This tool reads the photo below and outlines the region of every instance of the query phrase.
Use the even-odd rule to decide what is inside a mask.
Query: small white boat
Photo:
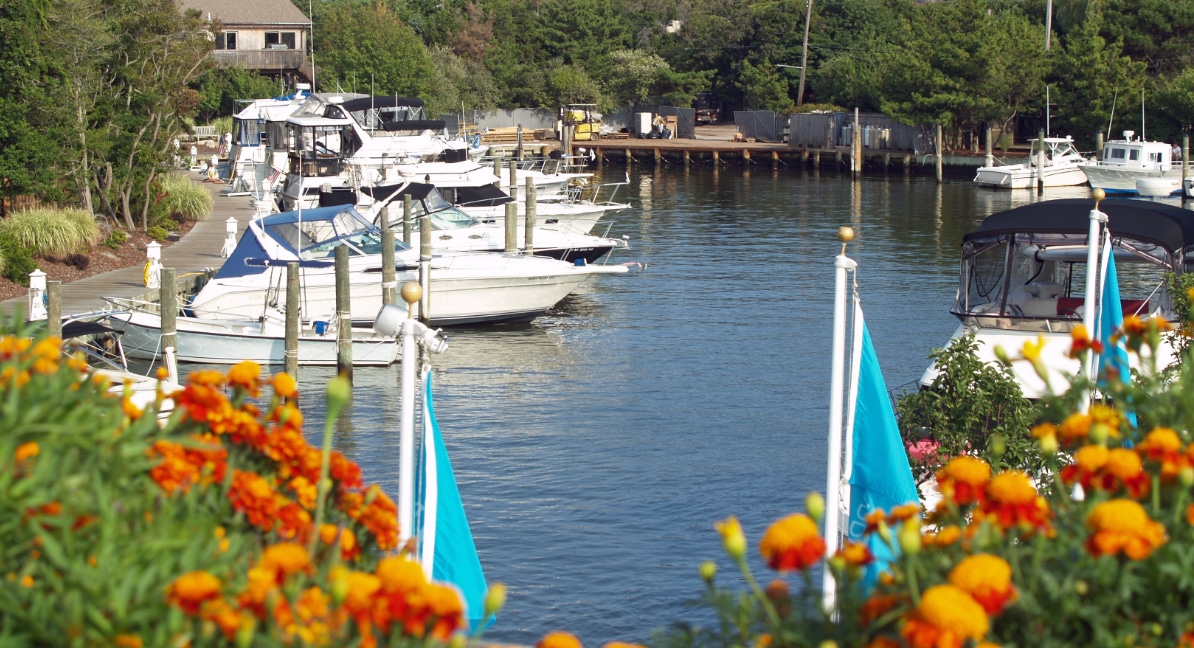
[[[1079,186],[1088,182],[1081,168],[1093,163],[1074,148],[1071,137],[1057,138],[1032,139],[1032,152],[1025,163],[987,166],[978,168],[973,181],[981,186],[1004,189],[1024,189],[1037,187],[1038,181],[1037,159],[1042,153],[1045,157],[1040,173],[1044,187]]]
[[[127,387],[130,401],[142,411],[156,401],[159,391],[166,396],[182,389],[182,385],[174,380],[159,380],[155,375],[142,375],[129,370],[121,341],[121,331],[107,325],[104,321],[110,313],[106,311],[71,316],[63,322],[62,335],[64,346],[71,353],[79,352],[83,354],[92,373],[106,377],[112,383],[107,393],[122,397]],[[164,421],[173,411],[175,404],[171,398],[165,397],[160,405],[158,417]]]
[[[1083,322],[1089,216],[1096,203],[1089,199],[1066,199],[1037,202],[992,215],[979,228],[963,237],[959,289],[951,311],[961,322],[949,342],[972,335],[978,343],[977,356],[988,364],[997,365],[996,346],[1014,358],[1027,342],[1045,341],[1040,357],[1048,371],[1050,385],[1056,393],[1064,390],[1081,369],[1080,361],[1069,357],[1072,329]],[[1108,218],[1124,317],[1135,314],[1142,319],[1157,315],[1176,322],[1174,307],[1165,283],[1168,273],[1186,273],[1185,255],[1194,249],[1194,212],[1160,202],[1110,198],[1097,205]],[[1014,362],[1011,369],[1026,398],[1039,399],[1049,392],[1029,362]],[[1156,363],[1165,368],[1175,360],[1175,350],[1168,339],[1163,340]],[[938,371],[931,365],[919,380],[922,388],[930,386]],[[1131,357],[1133,368],[1139,358]]]
[[[1179,195],[1181,191],[1181,181],[1180,177],[1174,178],[1158,177],[1160,178],[1136,178],[1136,191],[1140,196],[1153,197],[1166,197],[1174,195]]]
[[[1100,188],[1109,194],[1119,194],[1134,195],[1138,193],[1137,181],[1141,179],[1160,179],[1176,181],[1180,185],[1182,175],[1181,160],[1174,160],[1174,148],[1167,143],[1134,139],[1135,131],[1123,131],[1124,139],[1108,141],[1104,146],[1102,158],[1095,164],[1081,167],[1093,190]]]
[[[176,321],[176,356],[179,362],[211,364],[235,364],[248,359],[262,365],[279,365],[285,362],[285,322],[276,318],[266,318],[264,322],[255,320],[216,320],[179,316]],[[128,356],[139,359],[156,360],[161,358],[161,319],[159,314],[133,310],[112,314],[107,318],[110,325],[121,332],[122,345]],[[298,364],[306,366],[335,366],[337,362],[337,332],[324,322],[316,322],[300,332],[298,343]],[[384,366],[397,362],[400,348],[395,338],[377,334],[370,330],[353,330],[352,347],[352,362],[354,366]]]

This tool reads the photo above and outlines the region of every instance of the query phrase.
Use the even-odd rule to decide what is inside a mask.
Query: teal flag
[[[432,376],[428,371],[425,382],[422,453],[419,461],[416,500],[421,511],[417,518],[420,562],[433,580],[454,585],[459,591],[466,605],[466,614],[472,631],[490,626],[496,618],[483,619],[483,609],[487,586],[449,458],[433,409],[432,392]]]
[[[889,512],[895,507],[907,504],[919,504],[920,500],[893,409],[868,330],[863,322],[861,308],[855,308],[856,335],[861,334],[862,340],[857,375],[857,391],[854,407],[850,480],[850,504],[847,536],[854,541],[859,541],[866,526],[865,517],[877,507]],[[869,547],[877,561],[868,569],[865,582],[872,583],[877,576],[896,556],[876,534],[871,537]]]
[[[1130,382],[1130,369],[1126,344],[1122,337],[1114,345],[1111,341],[1112,335],[1123,326],[1122,303],[1120,297],[1114,253],[1107,255],[1105,279],[1101,297],[1098,338],[1104,348],[1099,358],[1099,376],[1105,376],[1108,367],[1118,372],[1119,380],[1125,383]]]

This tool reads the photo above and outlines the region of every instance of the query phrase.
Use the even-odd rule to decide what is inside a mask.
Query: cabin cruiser
[[[986,363],[997,364],[997,346],[1014,358],[1027,342],[1046,341],[1040,356],[1048,370],[1050,388],[1060,393],[1081,370],[1080,361],[1069,357],[1072,329],[1083,322],[1087,284],[1088,240],[1092,207],[1105,214],[1117,271],[1123,316],[1136,315],[1142,319],[1158,316],[1174,322],[1176,313],[1165,283],[1167,273],[1187,273],[1186,255],[1194,250],[1194,213],[1178,207],[1149,201],[1110,199],[1096,204],[1087,198],[1036,202],[990,216],[976,230],[963,237],[961,267],[957,297],[951,311],[961,322],[950,341],[973,335],[978,343],[977,354]],[[1037,399],[1047,394],[1049,389],[1028,362],[1016,362],[1011,368],[1026,398]],[[1165,341],[1158,352],[1158,367],[1168,366],[1175,358],[1173,346]],[[931,385],[938,372],[932,365],[919,380],[922,389]]]
[[[433,235],[432,250],[487,252],[503,252],[507,249],[505,218],[475,219],[464,210],[446,200],[434,186],[420,183],[408,183],[398,186],[364,188],[361,195],[374,201],[362,212],[365,218],[380,226],[383,222],[398,231],[402,231],[405,198],[410,197],[412,220],[429,219]],[[532,232],[533,254],[571,262],[581,259],[588,264],[596,261],[614,249],[628,247],[626,240],[591,235],[586,232],[592,227],[587,223],[574,229],[576,222],[548,218],[545,222],[537,220]],[[517,248],[524,248],[526,222],[523,210],[517,220],[512,243]],[[410,246],[418,248],[420,240],[420,227],[416,222],[412,228]],[[488,188],[500,194],[500,189]]]
[[[334,252],[339,246],[348,249],[352,321],[371,324],[382,305],[382,230],[367,221],[351,204],[270,214],[250,222],[233,253],[188,305],[186,315],[204,318],[254,319],[283,302],[285,266],[289,262],[300,263],[304,320],[329,319],[335,308]],[[517,254],[438,252],[430,260],[430,321],[433,326],[530,320],[543,313],[594,275],[628,272],[627,266],[590,265],[581,260],[571,264],[551,258]],[[394,245],[398,283],[418,279],[420,254],[400,241]]]
[[[981,186],[1005,189],[1017,189],[1034,188],[1038,186],[1038,158],[1043,154],[1044,160],[1040,170],[1040,177],[1044,187],[1075,186],[1086,184],[1087,179],[1081,167],[1095,162],[1089,160],[1074,148],[1071,137],[1061,138],[1031,139],[1032,148],[1028,159],[1025,163],[985,166],[977,169],[974,182]]]
[[[1182,161],[1173,159],[1174,148],[1167,143],[1133,139],[1135,131],[1124,131],[1124,140],[1110,140],[1104,145],[1102,157],[1097,164],[1083,166],[1082,170],[1088,179],[1093,189],[1102,189],[1109,194],[1122,194],[1133,195],[1139,193],[1138,180],[1151,178],[1171,181],[1171,191],[1176,192],[1181,190]],[[1154,189],[1155,183],[1146,183],[1147,189]]]
[[[298,83],[293,94],[249,101],[240,111],[233,115],[232,142],[228,154],[229,184],[234,192],[243,191],[252,192],[258,189],[262,180],[268,179],[272,169],[285,169],[287,162],[287,154],[284,146],[270,147],[271,140],[284,141],[282,125],[288,117],[300,108],[311,94],[309,84]]]

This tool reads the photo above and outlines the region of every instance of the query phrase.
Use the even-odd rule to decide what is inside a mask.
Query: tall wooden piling
[[[177,327],[176,322],[178,307],[176,273],[175,268],[161,268],[160,273],[160,297],[161,347],[163,355],[164,364],[171,380],[178,380],[177,362],[175,352],[177,347],[176,334]]]
[[[943,182],[943,165],[944,145],[941,125],[937,123],[935,130],[935,141],[936,151],[935,170],[936,180],[939,184]]]
[[[1036,182],[1037,191],[1038,195],[1043,193],[1044,185],[1044,178],[1045,144],[1044,140],[1045,134],[1044,129],[1038,129],[1038,143],[1039,149],[1035,152]]]
[[[985,129],[985,166],[993,166],[994,162],[993,156],[992,129],[990,125],[987,125]]]
[[[431,308],[430,301],[431,297],[430,280],[433,235],[430,218],[421,218],[420,223],[420,283],[422,290],[419,319],[425,325],[430,325]]]
[[[1187,202],[1187,182],[1189,167],[1189,136],[1188,132],[1184,132],[1182,136],[1181,152],[1182,154],[1182,173],[1181,194],[1183,203]]]
[[[47,281],[47,314],[48,334],[53,337],[62,339],[62,310],[61,281]]]
[[[511,159],[509,166],[509,173],[508,184],[509,188],[508,192],[511,197],[517,199],[518,188],[517,163]]]
[[[351,384],[353,380],[352,341],[352,329],[350,299],[349,266],[348,248],[343,245],[335,247],[335,286],[337,321],[337,373],[347,378]]]
[[[403,196],[403,240],[406,245],[411,245],[413,231],[413,209],[411,196],[408,194]]]
[[[494,167],[494,174],[496,179],[492,186],[496,187],[500,187],[500,181],[502,170],[502,158],[495,156],[493,161]]]
[[[528,177],[526,181],[525,212],[524,235],[524,250],[526,254],[534,254],[534,231],[537,221],[537,192],[533,178]]]
[[[510,253],[517,251],[517,204],[513,202],[509,202],[504,205],[505,210],[504,217],[505,234],[504,238],[505,246],[505,252]]]
[[[516,159],[521,162],[524,158],[523,131],[521,124],[518,124],[516,132]]]
[[[851,154],[851,167],[852,175],[856,178],[861,173],[863,160],[863,142],[861,129],[859,108],[856,107],[854,113],[854,121],[852,131]]]
[[[381,219],[382,223],[382,298],[383,304],[396,304],[398,299],[398,292],[396,280],[395,245],[394,232],[390,226],[388,217],[384,213]],[[409,195],[403,197],[409,198]]]
[[[286,289],[284,353],[284,371],[297,380],[298,376],[298,341],[300,325],[300,264],[296,261],[287,262],[286,271]]]
[[[1103,153],[1104,136],[1102,131],[1096,132],[1095,141],[1095,154],[1096,160],[1101,160]]]

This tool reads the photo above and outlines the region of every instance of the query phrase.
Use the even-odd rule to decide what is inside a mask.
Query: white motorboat
[[[434,186],[420,183],[409,183],[401,186],[367,188],[362,193],[375,201],[361,214],[368,220],[379,225],[384,221],[398,231],[402,230],[403,204],[406,197],[410,196],[412,220],[429,219],[433,234],[432,246],[433,250],[467,252],[504,252],[506,248],[505,217],[477,220],[460,208],[447,201]],[[592,227],[592,221],[563,221],[550,217],[544,220],[536,219],[537,224],[533,229],[533,254],[571,262],[581,259],[586,263],[593,263],[614,249],[629,247],[626,240],[595,236],[583,233]],[[525,251],[525,207],[517,221],[512,244]],[[413,223],[410,245],[418,249],[421,238],[419,224]],[[509,203],[513,200],[492,186],[488,188]]]
[[[1044,158],[1040,171],[1043,187],[1076,186],[1086,184],[1087,180],[1086,176],[1082,171],[1082,167],[1093,163],[1074,148],[1071,137],[1064,138],[1031,139],[1032,149],[1027,161],[1023,163],[986,166],[977,169],[974,182],[981,186],[1005,189],[1017,189],[1034,188],[1038,186],[1038,159],[1042,154]]]
[[[1176,181],[1180,185],[1182,174],[1182,161],[1173,159],[1173,147],[1167,143],[1134,139],[1135,131],[1123,131],[1124,139],[1108,141],[1104,146],[1102,158],[1095,164],[1081,167],[1093,189],[1102,189],[1109,194],[1122,194],[1133,195],[1138,193],[1137,180],[1153,178]]]
[[[275,139],[280,143],[284,141],[284,120],[299,109],[310,95],[310,84],[297,83],[295,92],[289,95],[250,101],[232,117],[232,144],[228,154],[228,161],[230,193],[236,195],[258,191],[261,181],[267,179],[272,169],[284,169],[286,165],[286,149],[281,146],[270,146],[271,140]]]
[[[287,262],[298,262],[302,269],[303,320],[328,319],[335,310],[334,249],[343,246],[348,250],[352,321],[371,323],[382,305],[381,232],[349,204],[269,215],[250,222],[230,258],[189,303],[189,315],[203,318],[256,319],[269,307],[277,307],[283,297],[280,285]],[[441,252],[430,258],[430,317],[432,326],[530,320],[549,309],[595,274],[627,273],[627,266],[588,264],[578,259],[574,264],[532,255],[453,252]],[[418,279],[419,253],[398,241],[395,252],[398,283]]]
[[[127,393],[131,402],[140,409],[144,410],[157,401],[160,393],[163,397],[158,412],[159,419],[165,420],[174,409],[175,402],[168,396],[182,389],[182,385],[173,379],[161,380],[153,375],[143,375],[130,370],[121,340],[121,331],[108,325],[105,320],[110,313],[102,311],[76,315],[64,320],[62,330],[64,348],[70,353],[82,353],[88,364],[90,372],[106,377],[111,384],[107,393],[119,397]]]
[[[285,364],[285,322],[282,314],[275,312],[274,316],[255,320],[208,319],[181,316],[176,318],[175,348],[177,361],[210,364],[235,364],[248,359],[264,366]],[[162,358],[160,314],[137,310],[112,313],[107,319],[111,326],[120,331],[123,348],[130,357],[152,361]],[[334,321],[329,322],[317,321],[304,323],[300,330],[297,361],[299,365],[333,366],[337,364],[337,334]],[[384,366],[397,362],[400,348],[395,338],[377,334],[370,330],[354,329],[351,342],[352,362],[354,366]]]
[[[1180,177],[1171,178],[1163,177],[1136,178],[1136,191],[1138,195],[1145,197],[1166,197],[1176,195],[1180,195],[1182,181]]]
[[[951,312],[962,321],[950,341],[973,335],[978,343],[978,356],[986,363],[997,364],[996,347],[1001,347],[1014,358],[1027,342],[1045,341],[1041,356],[1050,376],[1050,385],[1056,393],[1064,390],[1081,369],[1079,360],[1070,358],[1071,330],[1082,321],[1087,280],[1087,240],[1093,200],[1065,199],[1034,203],[989,216],[978,229],[964,236],[958,294]],[[1186,272],[1185,256],[1194,246],[1194,213],[1175,206],[1150,201],[1102,200],[1097,209],[1107,215],[1124,316],[1161,316],[1175,322],[1175,315],[1165,281],[1168,272]],[[1037,399],[1047,394],[1046,386],[1029,362],[1016,362],[1012,368],[1026,398]],[[1174,348],[1166,341],[1159,350],[1158,365],[1164,368],[1174,361]],[[938,372],[932,365],[919,380],[921,387],[929,387]]]

